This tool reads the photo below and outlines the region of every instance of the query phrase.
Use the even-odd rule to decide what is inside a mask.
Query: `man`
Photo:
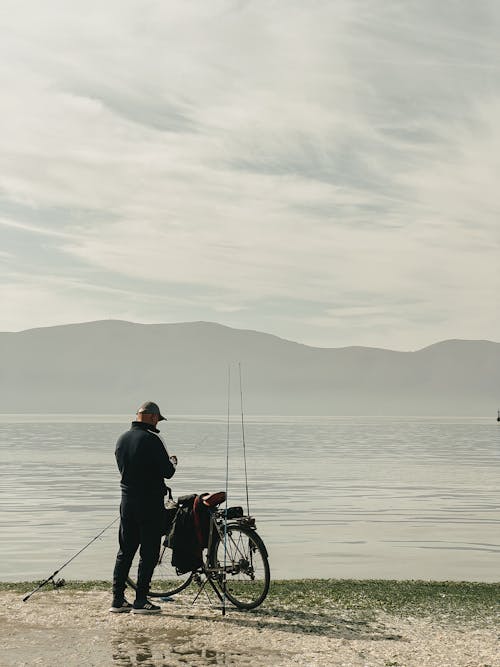
[[[115,613],[128,612],[148,614],[161,612],[161,608],[151,603],[147,598],[150,583],[154,568],[158,561],[164,515],[164,497],[167,491],[163,478],[171,478],[176,471],[177,458],[169,455],[156,427],[158,422],[165,419],[156,403],[149,401],[141,405],[137,412],[136,420],[132,422],[131,429],[120,436],[116,445],[115,456],[121,476],[121,487],[122,495],[120,509],[119,547],[113,574],[113,602],[110,611]],[[140,546],[140,559],[138,569],[136,598],[132,606],[124,597],[126,582],[133,559]]]

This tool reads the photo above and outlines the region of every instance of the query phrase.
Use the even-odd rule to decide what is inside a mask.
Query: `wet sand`
[[[498,617],[491,614],[463,620],[452,615],[402,616],[375,610],[369,613],[333,606],[328,613],[266,605],[252,612],[241,612],[228,607],[225,618],[217,607],[204,598],[192,605],[193,593],[181,595],[173,602],[162,604],[162,615],[148,616],[109,613],[110,595],[102,591],[70,591],[62,589],[38,593],[24,604],[20,593],[1,592],[0,633],[0,664],[4,667],[22,666],[119,666],[162,667],[214,665],[238,665],[273,666],[290,665],[359,667],[500,667],[500,625]]]

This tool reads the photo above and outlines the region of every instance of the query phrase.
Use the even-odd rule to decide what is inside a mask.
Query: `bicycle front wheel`
[[[158,561],[153,572],[148,596],[153,597],[167,597],[172,596],[180,592],[190,584],[193,577],[193,572],[178,575],[175,568],[171,564],[171,550],[162,544]],[[139,555],[137,554],[132,565],[127,583],[136,591],[137,586],[137,571],[139,559]]]
[[[225,571],[226,587],[226,595],[232,604],[241,609],[253,609],[260,605],[267,595],[270,583],[270,571],[266,547],[258,534],[253,530],[237,524],[227,525],[226,547],[224,543],[224,536],[216,538],[209,556],[209,566],[222,588]]]

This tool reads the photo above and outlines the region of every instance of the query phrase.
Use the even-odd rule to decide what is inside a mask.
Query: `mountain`
[[[132,413],[143,400],[155,400],[169,414],[224,414],[227,408],[228,362],[242,362],[245,410],[249,414],[343,415],[495,415],[500,399],[500,342],[449,340],[412,352],[400,352],[368,347],[315,348],[256,331],[240,330],[205,322],[147,325],[118,321],[99,321],[0,334],[0,380],[1,412],[6,413]],[[234,410],[239,410],[239,387],[236,363],[233,368]]]

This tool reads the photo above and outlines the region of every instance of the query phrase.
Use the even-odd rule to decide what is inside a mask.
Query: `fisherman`
[[[158,559],[164,518],[164,497],[167,492],[164,479],[173,477],[177,464],[177,457],[169,455],[156,427],[159,421],[165,420],[155,402],[147,401],[140,406],[130,429],[119,437],[116,445],[115,456],[121,476],[121,493],[119,540],[119,548],[113,574],[113,600],[110,612],[118,613],[127,612],[146,614],[160,613],[161,608],[147,599],[151,578]],[[133,559],[140,546],[140,558],[138,568],[136,597],[133,605],[124,598],[126,582]]]

